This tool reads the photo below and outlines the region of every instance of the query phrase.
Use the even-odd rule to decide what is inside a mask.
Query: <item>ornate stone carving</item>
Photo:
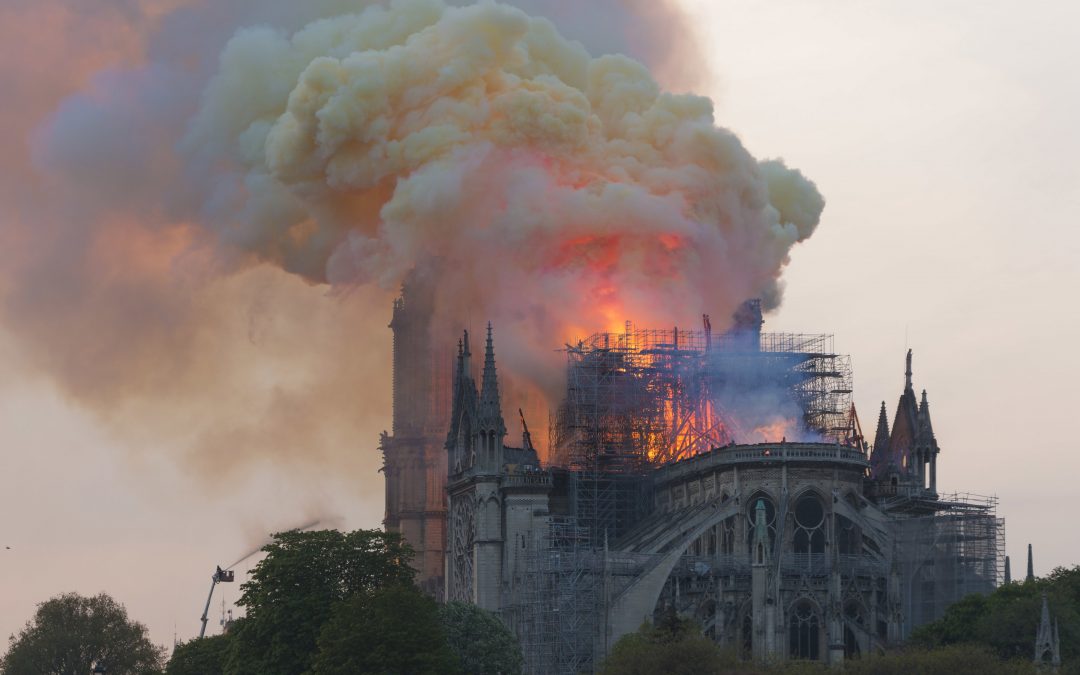
[[[475,520],[475,503],[472,494],[456,496],[452,499],[450,534],[450,548],[452,571],[450,594],[450,600],[473,602]]]

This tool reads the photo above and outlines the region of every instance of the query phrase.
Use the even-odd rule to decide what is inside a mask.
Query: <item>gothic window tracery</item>
[[[722,521],[719,527],[719,553],[722,555],[730,555],[734,554],[734,546],[736,517],[732,516]]]
[[[815,494],[806,494],[796,502],[795,515],[794,550],[796,554],[823,554],[825,543],[825,514],[824,507],[820,499]]]
[[[451,513],[450,534],[451,541],[450,550],[453,570],[451,592],[451,599],[469,602],[473,601],[473,573],[474,565],[473,546],[475,538],[475,506],[472,495],[454,497]]]
[[[860,529],[856,524],[844,516],[837,514],[835,517],[835,525],[837,545],[841,555],[858,555],[861,551],[862,537]]]
[[[746,532],[747,550],[751,550],[754,530],[756,506],[759,500],[764,501],[766,526],[767,525],[770,547],[775,546],[776,532],[776,508],[770,496],[764,492],[756,492],[745,502],[746,524]]]
[[[809,601],[804,599],[797,602],[792,609],[789,621],[789,658],[798,659],[819,660],[820,656],[820,619],[814,605]]]

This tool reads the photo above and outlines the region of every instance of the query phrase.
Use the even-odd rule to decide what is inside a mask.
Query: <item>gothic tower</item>
[[[451,421],[445,444],[449,459],[450,495],[450,521],[447,599],[470,602],[491,611],[500,611],[503,576],[504,529],[503,496],[500,489],[506,461],[504,438],[507,432],[502,414],[498,386],[491,324],[488,323],[481,387],[478,391],[471,372],[469,337],[465,331],[460,347],[455,378]]]
[[[413,272],[403,285],[401,295],[394,303],[390,327],[393,332],[393,419],[392,434],[382,433],[380,447],[383,454],[386,495],[385,526],[388,531],[401,533],[416,552],[414,563],[421,586],[438,597],[443,587],[447,508],[444,488],[447,469],[444,441],[449,420],[450,386],[452,374],[452,357],[437,348],[431,334],[433,309],[433,284],[430,277]]]
[[[933,430],[926,391],[922,391],[921,400],[916,397],[912,379],[912,351],[908,350],[906,360],[905,387],[898,403],[891,432],[888,425],[884,402],[881,410],[875,440],[870,458],[872,477],[881,483],[891,482],[891,489],[917,490],[937,495],[936,461],[940,450]]]
[[[1041,667],[1050,666],[1055,672],[1061,666],[1060,643],[1057,620],[1051,623],[1047,599],[1047,595],[1043,593],[1042,598],[1041,619],[1036,638],[1034,661],[1036,665]]]

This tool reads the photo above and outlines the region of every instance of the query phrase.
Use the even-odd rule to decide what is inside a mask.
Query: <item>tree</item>
[[[845,663],[844,668],[845,675],[928,675],[962,673],[977,673],[981,675],[1036,675],[1037,671],[1030,660],[1004,661],[989,649],[974,645],[952,645],[932,650],[906,649],[890,652],[883,655],[870,655],[866,658]],[[803,672],[810,672],[808,663]]]
[[[725,673],[742,672],[733,656],[724,652],[709,638],[701,634],[700,629],[693,621],[679,618],[673,611],[667,611],[654,625],[646,623],[635,633],[625,635],[616,642],[610,654],[601,665],[600,675],[711,675]]]
[[[324,627],[318,641],[319,650],[312,671],[313,675],[345,675],[368,674],[405,675],[450,675],[461,672],[459,659],[446,643],[436,603],[413,586],[398,584],[367,594],[357,595],[339,604]]]
[[[971,643],[976,641],[976,625],[980,617],[986,613],[988,600],[986,596],[978,594],[971,594],[951,605],[940,620],[919,627],[912,633],[911,640],[914,645],[931,648],[943,645]]]
[[[224,670],[230,675],[294,675],[308,671],[313,663],[319,634],[336,604],[360,594],[368,594],[386,585],[412,582],[414,572],[408,564],[413,553],[398,535],[375,530],[359,530],[347,533],[331,530],[305,532],[291,531],[275,534],[272,542],[262,549],[266,555],[253,569],[250,580],[241,586],[242,594],[238,604],[246,608],[246,617],[232,632],[234,641]]]
[[[450,602],[439,608],[441,624],[449,646],[457,655],[465,671],[471,675],[517,675],[522,672],[523,658],[519,643],[512,633],[495,615],[474,605],[460,602]]]
[[[223,675],[227,657],[232,645],[231,635],[227,634],[195,639],[176,646],[166,666],[165,675]]]
[[[987,648],[1003,659],[1031,659],[1037,629],[1041,616],[1042,596],[1046,593],[1051,614],[1058,622],[1063,660],[1067,663],[1080,660],[1080,583],[1080,566],[1071,569],[1059,568],[1046,577],[1029,581],[1005,584],[987,596],[971,595],[950,606],[941,619],[921,627],[914,632],[911,640],[914,645],[932,649],[952,645],[970,644]]]
[[[6,675],[87,675],[96,662],[106,664],[109,675],[148,675],[160,673],[164,658],[164,649],[150,642],[145,625],[130,620],[124,607],[105,593],[90,598],[69,592],[41,603],[33,617],[19,634],[11,637],[8,652],[0,662],[0,671]]]

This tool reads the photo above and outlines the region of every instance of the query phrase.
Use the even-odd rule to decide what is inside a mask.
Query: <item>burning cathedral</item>
[[[835,664],[904,640],[915,627],[940,617],[947,605],[972,592],[989,592],[1003,579],[1004,535],[994,499],[944,491],[937,476],[938,447],[926,392],[917,395],[909,351],[902,392],[891,418],[883,402],[872,440],[864,436],[853,404],[850,359],[835,352],[831,336],[763,332],[760,305],[752,300],[740,308],[729,331],[713,334],[707,315],[700,329],[645,330],[628,324],[622,332],[597,334],[566,347],[566,395],[549,420],[546,457],[539,456],[524,415],[510,415],[500,398],[495,334],[490,324],[483,336],[460,335],[456,355],[431,342],[431,294],[408,282],[393,308],[393,430],[381,437],[386,485],[386,528],[401,533],[418,553],[415,561],[422,584],[436,597],[473,603],[497,613],[521,640],[528,673],[576,673],[593,670],[617,639],[663,611],[694,618],[710,638],[752,660],[811,659]]]

